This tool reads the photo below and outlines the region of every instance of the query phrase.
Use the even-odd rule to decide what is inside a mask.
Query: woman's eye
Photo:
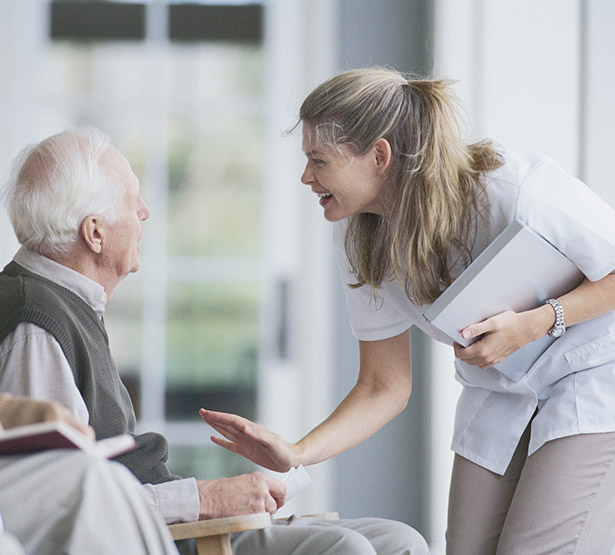
[[[325,163],[323,160],[319,159],[313,159],[313,163],[318,167],[320,167],[324,165]]]

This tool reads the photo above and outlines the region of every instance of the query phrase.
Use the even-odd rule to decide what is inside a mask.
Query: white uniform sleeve
[[[592,281],[598,280],[615,270],[615,212],[611,206],[600,198],[588,187],[580,181],[564,172],[560,165],[550,159],[545,159],[528,177],[522,185],[519,198],[518,213],[520,218],[549,241],[570,259]]]
[[[71,368],[57,340],[44,329],[30,323],[21,323],[5,339],[0,346],[0,391],[45,400],[57,401],[70,409],[81,423],[89,424],[89,412],[75,382]]]
[[[346,295],[350,324],[353,335],[360,340],[370,341],[384,339],[395,336],[410,328],[413,322],[395,310],[391,297],[398,297],[401,289],[396,283],[385,284],[383,288],[375,291],[369,286],[364,286],[357,288],[352,288],[348,285],[356,282],[356,278],[349,270],[349,263],[344,249],[345,222],[335,224],[333,235],[337,258],[339,272]]]

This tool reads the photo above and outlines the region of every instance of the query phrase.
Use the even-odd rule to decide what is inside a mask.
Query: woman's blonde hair
[[[318,144],[336,149],[343,144],[358,156],[367,153],[378,139],[384,138],[390,143],[392,154],[387,186],[382,189],[386,216],[364,213],[350,217],[345,242],[347,256],[357,281],[352,287],[368,285],[378,289],[385,280],[396,279],[403,285],[409,300],[419,304],[431,304],[452,281],[451,267],[470,263],[477,219],[481,211],[482,175],[504,163],[490,141],[468,145],[462,140],[457,98],[451,90],[451,81],[441,80],[410,79],[402,73],[383,68],[371,68],[345,72],[321,84],[304,101],[300,110],[300,119],[308,133],[314,133]]]

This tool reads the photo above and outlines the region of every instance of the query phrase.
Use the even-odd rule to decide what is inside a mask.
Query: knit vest
[[[135,437],[138,446],[135,450],[115,458],[127,466],[142,483],[158,483],[178,478],[170,474],[166,466],[168,455],[168,443],[164,437],[156,433],[134,434],[136,419],[132,402],[112,359],[108,338],[104,325],[95,312],[82,298],[66,288],[43,277],[25,270],[15,262],[10,262],[0,274],[0,344],[22,322],[34,324],[46,330],[58,341],[73,373],[74,379],[89,411],[90,424],[94,429],[99,440],[123,433],[129,433]]]

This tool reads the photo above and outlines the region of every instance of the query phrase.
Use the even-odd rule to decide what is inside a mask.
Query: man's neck
[[[87,254],[83,255],[71,253],[63,256],[48,257],[52,260],[85,276],[103,287],[107,295],[107,299],[109,299],[120,280],[111,280],[100,268],[96,261]]]

